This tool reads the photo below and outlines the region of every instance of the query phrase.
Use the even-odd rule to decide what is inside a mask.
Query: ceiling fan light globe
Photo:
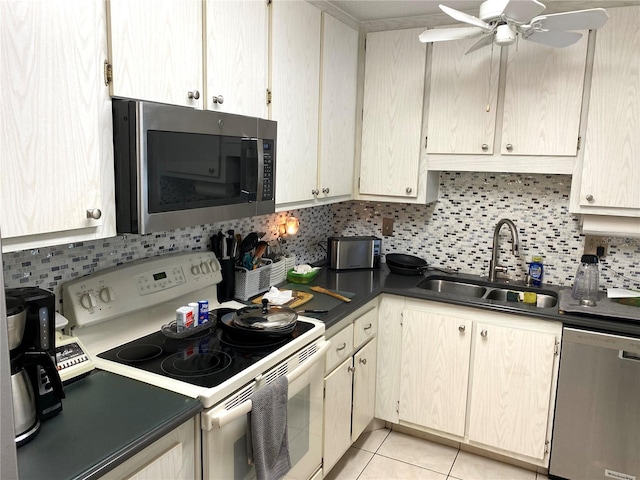
[[[496,28],[495,37],[495,43],[500,46],[507,46],[515,43],[516,39],[516,32],[511,26],[504,24],[506,25],[501,25]]]
[[[486,22],[490,22],[499,18],[500,18],[506,6],[510,0],[486,0],[480,5],[479,9],[479,13],[478,17],[482,20]]]

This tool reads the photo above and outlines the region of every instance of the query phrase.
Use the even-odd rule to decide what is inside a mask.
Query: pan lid
[[[296,311],[286,306],[270,305],[267,299],[263,299],[262,305],[253,305],[241,308],[236,311],[232,322],[240,327],[263,331],[274,331],[284,329],[292,326],[297,320],[298,315]]]

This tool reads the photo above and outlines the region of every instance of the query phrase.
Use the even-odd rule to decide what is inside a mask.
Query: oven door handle
[[[203,414],[203,423],[208,424],[202,426],[209,431],[213,426],[221,428],[248,413],[252,410],[252,402],[250,398],[231,410],[226,410],[214,415],[210,415],[206,413]],[[293,371],[286,375],[290,384],[310,369],[318,361],[319,361],[328,350],[331,344],[331,341],[325,341],[320,347],[312,356],[309,361],[305,362]]]

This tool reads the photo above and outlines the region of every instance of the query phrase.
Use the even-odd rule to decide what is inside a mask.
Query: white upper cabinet
[[[202,1],[155,0],[151,2],[143,0],[109,0],[107,4],[109,19],[109,45],[113,79],[110,85],[112,96],[139,99],[163,103],[203,108],[203,66]]]
[[[266,93],[268,84],[268,35],[269,17],[267,1],[243,0],[237,1],[217,0],[205,2],[206,48],[206,103],[207,109],[263,118],[267,117]]]
[[[640,217],[640,11],[640,7],[608,8],[610,17],[606,25],[597,31],[593,71],[582,165],[577,165],[572,187],[572,212],[623,217]],[[640,235],[640,221],[630,225],[636,236]],[[623,219],[617,221],[621,226]]]
[[[554,48],[523,40],[509,47],[485,47],[466,55],[466,51],[477,39],[434,43],[432,47],[428,130],[427,136],[428,168],[435,170],[522,172],[539,173],[572,173],[578,149],[588,37],[584,31],[583,39],[568,48]]]
[[[569,156],[575,156],[577,152],[587,48],[587,31],[575,45],[564,48],[555,48],[527,41],[521,41],[510,47],[507,67],[500,153],[504,155]]]
[[[367,33],[365,68],[363,118],[359,192],[365,195],[384,195],[399,197],[398,201],[415,200],[418,194],[418,179],[422,140],[422,124],[425,74],[426,46],[418,41],[418,35],[425,29],[409,29],[393,31]]]
[[[115,204],[113,196],[113,155],[110,101],[103,77],[103,63],[106,58],[106,23],[104,5],[101,1],[75,0],[63,2],[1,1],[0,7],[0,77],[3,87],[0,91],[3,111],[0,122],[0,166],[1,172],[0,218],[4,252],[104,237],[115,235]]]
[[[320,65],[321,27],[321,10],[304,1],[275,0],[272,5],[272,30],[271,73],[272,89],[271,119],[277,121],[278,135],[277,153],[276,200],[277,205],[313,200],[317,182]]]
[[[318,170],[317,193],[317,200],[334,199],[341,196],[351,197],[353,190],[356,117],[357,72],[358,64],[358,32],[324,12],[323,17],[323,35],[322,60],[320,146]]]
[[[495,48],[493,53],[485,48],[465,55],[464,54],[478,39],[438,42],[433,45],[431,59],[431,77],[428,122],[428,132],[427,153],[464,154],[492,154],[494,147],[500,54],[500,48]]]

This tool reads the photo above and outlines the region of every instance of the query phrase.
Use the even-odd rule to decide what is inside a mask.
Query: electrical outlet
[[[585,237],[584,254],[598,255],[598,247],[603,247],[603,252],[599,256],[603,257],[606,256],[608,247],[608,237],[598,236],[593,236],[587,235]]]
[[[382,235],[385,236],[392,236],[393,234],[393,218],[383,218],[382,231]]]

